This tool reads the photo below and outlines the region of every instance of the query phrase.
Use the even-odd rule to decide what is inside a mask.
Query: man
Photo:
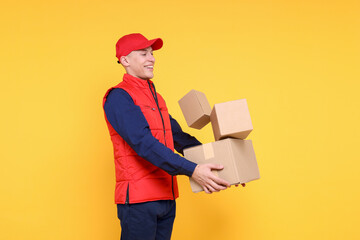
[[[164,99],[158,94],[152,81],[155,61],[153,51],[162,48],[163,42],[160,38],[149,40],[139,33],[126,35],[119,39],[116,45],[116,56],[119,62],[126,70],[122,82],[107,91],[104,97],[103,102],[105,117],[113,144],[114,150],[116,177],[115,202],[117,207],[122,230],[121,239],[141,240],[170,239],[176,208],[175,199],[179,196],[176,175],[186,175],[192,178],[201,185],[206,193],[211,193],[226,189],[231,184],[215,175],[210,170],[221,170],[223,166],[212,164],[202,164],[198,165],[174,153],[174,147],[181,155],[185,148],[201,144],[197,139],[182,131],[178,123],[169,114]]]

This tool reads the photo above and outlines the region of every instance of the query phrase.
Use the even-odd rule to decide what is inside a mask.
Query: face
[[[127,73],[133,76],[137,77],[141,79],[146,80],[153,78],[153,74],[155,59],[153,55],[153,51],[151,47],[149,47],[144,49],[133,51],[125,57],[127,63],[123,64],[126,69]]]

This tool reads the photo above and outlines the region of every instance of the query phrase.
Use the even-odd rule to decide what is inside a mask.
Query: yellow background
[[[102,98],[107,89],[121,81],[124,72],[116,62],[115,43],[121,35],[139,31],[149,38],[163,37],[164,47],[155,53],[156,61],[154,83],[167,101],[171,113],[187,131],[205,143],[214,141],[210,124],[201,130],[189,129],[176,102],[192,88],[205,93],[211,104],[243,98],[247,99],[255,130],[248,137],[253,140],[262,179],[250,183],[244,188],[233,188],[211,195],[191,193],[187,177],[179,176],[181,196],[177,202],[178,211],[172,239],[360,239],[359,221],[360,209],[359,172],[360,70],[360,3],[355,0],[322,1],[318,0],[292,1],[187,1],[84,1],[35,1],[2,1],[0,18],[1,30],[1,99],[0,240],[31,239],[37,240],[76,239],[119,239],[120,229],[113,197],[115,180],[112,147],[103,115]]]

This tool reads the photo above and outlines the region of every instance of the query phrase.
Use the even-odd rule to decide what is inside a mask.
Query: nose
[[[152,62],[155,62],[155,60],[154,56],[150,53],[148,55],[148,60]]]

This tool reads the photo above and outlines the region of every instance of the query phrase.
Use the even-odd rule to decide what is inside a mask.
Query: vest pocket
[[[160,115],[156,106],[155,107],[146,105],[140,105],[140,108],[144,116],[148,123],[151,130],[160,129],[162,129],[162,124],[161,120]]]

